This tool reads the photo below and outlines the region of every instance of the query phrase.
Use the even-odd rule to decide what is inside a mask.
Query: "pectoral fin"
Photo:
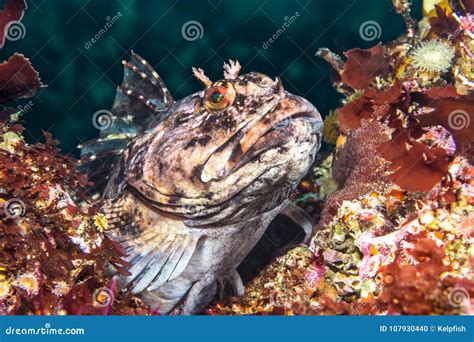
[[[130,193],[126,193],[115,201],[108,201],[105,210],[109,226],[107,233],[109,237],[121,243],[127,256],[127,260],[132,266],[129,270],[130,275],[121,279],[121,286],[127,287],[134,293],[155,290],[167,282],[176,279],[184,271],[195,251],[200,235],[196,235],[192,232],[182,228],[178,223],[172,220],[168,221],[138,201]]]
[[[130,285],[133,293],[139,293],[146,290],[150,291],[158,288],[168,281],[175,279],[182,273],[195,250],[198,238],[193,236],[181,234],[160,234],[155,237],[146,241],[146,245],[152,245],[148,248],[142,249],[136,239],[127,242],[137,244],[130,249],[133,262],[133,266],[130,271],[131,275],[125,279],[125,285]],[[144,250],[140,253],[136,251]]]
[[[314,226],[313,218],[306,212],[301,208],[291,203],[278,214],[286,216],[289,218],[299,226],[305,233],[305,238],[303,242],[308,242],[312,235]]]

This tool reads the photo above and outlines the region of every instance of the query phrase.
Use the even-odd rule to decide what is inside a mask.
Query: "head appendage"
[[[237,78],[240,71],[241,67],[240,63],[237,61],[229,60],[229,63],[224,63],[224,75],[225,79],[227,79],[231,80]]]
[[[202,82],[205,87],[210,87],[208,86],[212,85],[212,81],[206,76],[204,72],[201,68],[197,68],[193,67],[192,70],[195,77],[201,82]]]

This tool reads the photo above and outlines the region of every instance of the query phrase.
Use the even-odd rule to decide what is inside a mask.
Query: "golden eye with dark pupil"
[[[216,111],[220,111],[225,109],[230,103],[230,99],[229,94],[227,88],[220,86],[213,86],[207,90],[205,95],[204,102],[206,106],[209,110]]]

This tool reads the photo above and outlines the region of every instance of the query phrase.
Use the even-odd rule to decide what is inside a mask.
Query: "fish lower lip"
[[[235,135],[231,140],[229,140],[223,148],[210,156],[203,166],[200,177],[202,182],[206,183],[212,180],[218,180],[223,178],[249,160],[250,156],[256,153],[249,153],[261,138],[266,136],[272,132],[280,130],[279,135],[282,140],[288,134],[287,129],[291,124],[291,120],[295,120],[299,118],[306,118],[306,120],[317,120],[319,113],[311,104],[307,103],[307,105],[299,107],[301,111],[290,112],[268,113],[255,122],[240,133]],[[261,151],[277,146],[280,140],[276,140],[270,139],[270,141],[263,142],[257,149]]]

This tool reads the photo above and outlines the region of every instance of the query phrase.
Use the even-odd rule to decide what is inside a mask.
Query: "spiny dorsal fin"
[[[130,61],[123,61],[124,69],[123,83],[118,87],[115,99],[111,111],[98,111],[100,115],[94,115],[94,123],[100,130],[99,138],[88,141],[79,146],[82,159],[79,167],[82,171],[87,173],[94,184],[92,192],[102,192],[109,179],[114,168],[121,156],[124,149],[130,140],[134,138],[138,132],[152,120],[156,119],[159,114],[174,102],[173,98],[160,77],[150,64],[137,54],[132,52]]]
[[[150,118],[155,116],[156,113],[170,106],[174,101],[164,83],[156,71],[141,57],[137,54],[132,52],[132,56],[130,61],[123,61],[124,69],[124,78],[122,84],[118,87],[116,97],[111,111],[116,117],[131,120],[140,126],[144,126]]]

